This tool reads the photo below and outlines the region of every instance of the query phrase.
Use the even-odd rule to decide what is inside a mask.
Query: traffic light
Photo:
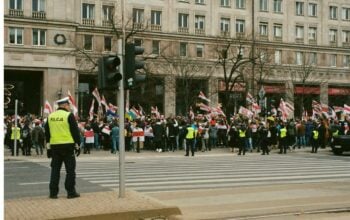
[[[98,86],[101,89],[114,89],[118,88],[118,82],[122,79],[122,75],[119,71],[118,67],[121,63],[121,61],[119,57],[118,56],[114,56],[110,55],[112,56],[101,57],[99,61]]]
[[[143,75],[137,74],[137,70],[143,68],[144,66],[144,61],[139,59],[137,59],[137,55],[142,55],[144,51],[144,48],[137,46],[133,43],[127,43],[125,49],[125,79],[124,77],[125,83],[125,88],[128,89],[132,89],[138,81],[139,82],[144,81],[145,79],[145,75]]]

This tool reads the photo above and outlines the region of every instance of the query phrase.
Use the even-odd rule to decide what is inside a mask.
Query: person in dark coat
[[[153,129],[154,136],[153,143],[154,141],[154,146],[157,152],[161,152],[164,151],[164,145],[163,140],[165,137],[165,129],[163,125],[160,120],[161,119],[157,119],[157,122],[154,124]]]

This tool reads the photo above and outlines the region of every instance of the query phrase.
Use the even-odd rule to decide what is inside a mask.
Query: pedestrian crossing
[[[350,161],[338,160],[324,158],[310,157],[312,158],[284,155],[271,155],[267,156],[251,155],[243,157],[228,155],[221,155],[213,157],[162,157],[152,158],[148,157],[142,158],[127,158],[125,164],[126,184],[126,188],[142,192],[150,192],[169,191],[218,188],[275,184],[304,183],[334,181],[350,181]],[[119,168],[117,158],[104,158],[103,160],[79,161],[77,167],[77,177],[94,184],[113,190],[118,190]]]

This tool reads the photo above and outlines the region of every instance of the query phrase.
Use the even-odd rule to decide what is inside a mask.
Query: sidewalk
[[[175,206],[168,206],[157,200],[133,191],[127,191],[125,198],[118,198],[118,192],[108,192],[86,193],[81,197],[73,199],[60,198],[56,199],[50,199],[46,197],[22,198],[23,199],[7,200],[4,201],[5,219],[7,220],[30,219],[34,220],[55,219],[78,219],[91,220],[95,219],[104,220],[117,219],[128,220],[152,218],[165,219],[171,218],[171,216],[181,215],[181,212],[179,208]]]

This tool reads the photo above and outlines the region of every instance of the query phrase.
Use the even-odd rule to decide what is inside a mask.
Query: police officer
[[[241,124],[238,130],[239,144],[239,151],[238,155],[241,155],[243,150],[243,155],[245,155],[247,144],[246,134],[247,130],[246,126],[243,124]]]
[[[286,154],[287,152],[288,143],[287,142],[288,138],[287,140],[287,129],[285,125],[283,123],[279,132],[279,142],[280,152],[278,153],[282,154],[282,153]]]
[[[186,140],[186,152],[185,156],[189,156],[189,149],[191,148],[192,157],[193,155],[194,157],[195,145],[194,141],[196,137],[196,133],[195,130],[191,124],[189,123],[187,127]]]
[[[60,172],[63,162],[65,165],[66,173],[65,188],[67,192],[67,198],[69,199],[78,197],[81,195],[75,191],[75,183],[76,173],[75,175],[76,162],[75,155],[79,157],[80,151],[80,135],[77,123],[75,120],[74,116],[70,111],[69,97],[66,97],[57,101],[58,107],[57,111],[51,113],[48,117],[47,123],[45,125],[45,133],[47,144],[47,154],[48,158],[52,158],[51,165],[51,173],[49,189],[50,189],[50,199],[58,199],[59,186]]]
[[[316,125],[312,132],[311,145],[312,143],[312,149],[311,153],[317,153],[317,152],[319,145],[319,133],[317,128]]]

